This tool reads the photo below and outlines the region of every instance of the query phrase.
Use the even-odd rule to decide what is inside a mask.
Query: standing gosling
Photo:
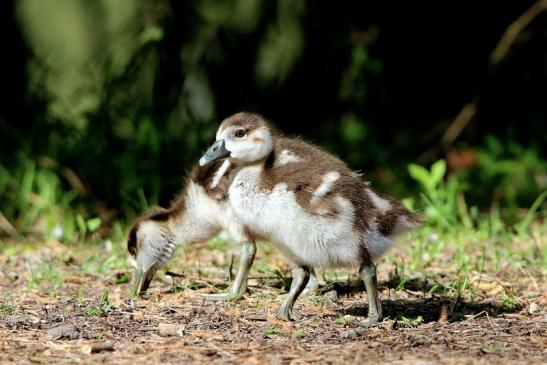
[[[400,202],[388,197],[383,197],[376,193],[340,160],[316,147],[299,139],[287,137],[273,130],[267,121],[260,115],[248,113],[238,113],[222,121],[216,135],[216,141],[200,160],[200,165],[205,166],[225,158],[233,175],[228,190],[227,201],[236,220],[255,237],[271,241],[293,265],[293,280],[287,297],[277,312],[277,318],[291,321],[294,303],[307,284],[311,268],[358,267],[366,287],[368,299],[368,317],[361,325],[366,326],[382,321],[382,307],[378,297],[375,261],[391,247],[395,236],[419,225],[421,217],[405,209]]]

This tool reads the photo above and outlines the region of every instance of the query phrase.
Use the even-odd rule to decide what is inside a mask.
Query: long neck
[[[204,188],[189,179],[183,191],[179,197],[171,207],[170,211],[169,228],[177,243],[193,243],[206,241],[218,233],[222,228],[220,219],[221,215],[221,207],[219,203],[207,195]]]

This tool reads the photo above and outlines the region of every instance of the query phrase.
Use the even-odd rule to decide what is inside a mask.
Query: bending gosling
[[[133,225],[128,236],[128,249],[133,266],[137,269],[134,293],[139,294],[146,292],[156,272],[170,259],[178,244],[183,243],[189,244],[208,240],[222,230],[226,230],[234,241],[242,244],[238,273],[228,293],[205,295],[208,300],[235,300],[241,297],[247,288],[247,277],[253,262],[256,251],[256,246],[254,238],[247,229],[236,221],[226,200],[228,188],[231,181],[231,174],[228,161],[209,164],[204,167],[195,167],[187,180],[181,193],[168,209],[158,208],[152,210],[137,220]],[[317,288],[317,282],[312,274],[312,279],[306,289],[312,291]]]
[[[226,163],[218,162],[207,166],[194,168],[186,182],[182,191],[178,197],[168,209],[161,208],[153,210],[136,221],[129,232],[128,241],[128,250],[134,266],[137,270],[135,284],[135,294],[142,294],[147,290],[152,279],[157,270],[165,264],[171,257],[179,243],[188,243],[203,242],[211,238],[224,228],[234,240],[242,244],[241,254],[238,273],[228,294],[210,296],[210,299],[229,300],[234,300],[240,297],[246,290],[248,273],[254,259],[256,248],[255,242],[242,225],[238,224],[234,219],[228,206],[224,203],[227,193],[229,174]]]

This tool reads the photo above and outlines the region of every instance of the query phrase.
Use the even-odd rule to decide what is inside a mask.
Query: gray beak
[[[224,140],[217,140],[208,150],[201,158],[199,161],[200,166],[203,166],[209,163],[213,162],[229,155],[231,153],[225,147]]]
[[[150,284],[155,273],[155,272],[156,271],[151,268],[147,269],[149,270],[137,270],[135,280],[135,285],[133,293],[135,296],[143,294],[146,292]]]

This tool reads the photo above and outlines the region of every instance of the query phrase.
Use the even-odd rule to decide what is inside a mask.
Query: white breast
[[[277,185],[270,192],[260,189],[260,167],[243,167],[237,174],[229,190],[229,202],[238,219],[253,230],[276,245],[288,259],[298,264],[319,267],[353,266],[360,264],[359,244],[360,240],[357,233],[353,229],[354,210],[352,204],[347,200],[341,197],[336,197],[339,213],[336,217],[323,216],[309,213],[299,206],[292,191],[287,191],[287,184],[281,183]]]

